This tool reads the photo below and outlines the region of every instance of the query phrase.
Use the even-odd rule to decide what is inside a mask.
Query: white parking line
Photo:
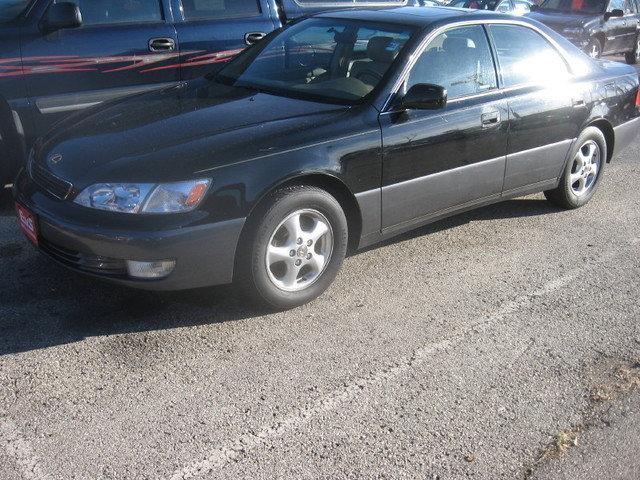
[[[538,298],[559,290],[598,265],[617,256],[618,252],[610,250],[593,263],[570,271],[566,274],[547,283],[537,290],[518,297],[501,305],[495,312],[481,320],[471,324],[463,333],[422,347],[416,350],[412,356],[364,377],[357,378],[305,407],[299,409],[274,425],[265,426],[256,433],[247,432],[228,444],[222,445],[211,451],[207,458],[177,470],[171,475],[170,480],[184,480],[212,473],[251,450],[291,431],[295,431],[322,413],[336,409],[345,401],[365,395],[367,389],[378,386],[382,386],[408,372],[416,365],[424,361],[435,354],[459,343],[467,336],[474,335],[511,314],[515,313]],[[630,244],[637,244],[640,238],[630,240]]]
[[[26,480],[49,480],[49,476],[45,475],[41,468],[38,460],[33,452],[30,442],[23,437],[15,423],[10,420],[0,418],[0,448],[5,452],[8,457],[14,461],[18,469],[18,473]]]

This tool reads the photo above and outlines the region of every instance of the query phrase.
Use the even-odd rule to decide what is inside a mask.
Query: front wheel
[[[588,127],[581,134],[575,143],[562,176],[558,187],[544,192],[547,199],[553,203],[563,208],[572,209],[585,205],[593,197],[602,177],[606,165],[607,153],[606,139],[600,129],[593,127]]]
[[[625,52],[625,60],[627,64],[634,65],[640,62],[640,36],[638,36],[635,41],[634,48],[631,52]]]
[[[294,186],[284,188],[273,193],[251,218],[237,252],[237,279],[243,289],[257,302],[268,307],[278,309],[290,309],[304,304],[316,298],[330,286],[338,272],[346,254],[348,242],[348,226],[345,214],[337,200],[325,190],[309,186]]]

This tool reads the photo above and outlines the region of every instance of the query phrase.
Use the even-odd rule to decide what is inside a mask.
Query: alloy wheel
[[[580,147],[574,158],[569,181],[571,186],[572,192],[577,196],[583,196],[592,188],[596,181],[600,169],[601,159],[600,147],[594,140],[589,140]]]
[[[334,240],[331,224],[323,214],[313,209],[302,209],[294,212],[287,216],[276,228],[270,238],[266,251],[265,259],[268,276],[271,282],[279,289],[290,292],[299,291],[308,287],[320,278],[331,258]]]

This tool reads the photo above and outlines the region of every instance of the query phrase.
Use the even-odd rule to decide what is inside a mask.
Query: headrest
[[[453,36],[448,37],[443,41],[442,48],[445,52],[452,53],[462,53],[466,51],[471,48],[475,48],[475,45],[473,41],[465,37]]]
[[[371,37],[367,46],[367,54],[369,58],[375,62],[388,63],[392,63],[395,59],[400,51],[401,45],[391,37],[376,36],[378,37]]]

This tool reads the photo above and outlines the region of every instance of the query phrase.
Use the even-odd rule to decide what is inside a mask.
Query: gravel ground
[[[349,258],[331,290],[309,306],[283,313],[266,313],[250,307],[228,287],[175,294],[144,293],[94,282],[59,268],[33,250],[18,232],[8,201],[0,210],[0,479],[45,479],[432,478],[602,478],[602,471],[618,478],[638,478],[640,435],[636,375],[640,375],[640,197],[640,143],[636,143],[609,165],[597,196],[587,207],[574,211],[558,211],[537,194],[450,218]]]

